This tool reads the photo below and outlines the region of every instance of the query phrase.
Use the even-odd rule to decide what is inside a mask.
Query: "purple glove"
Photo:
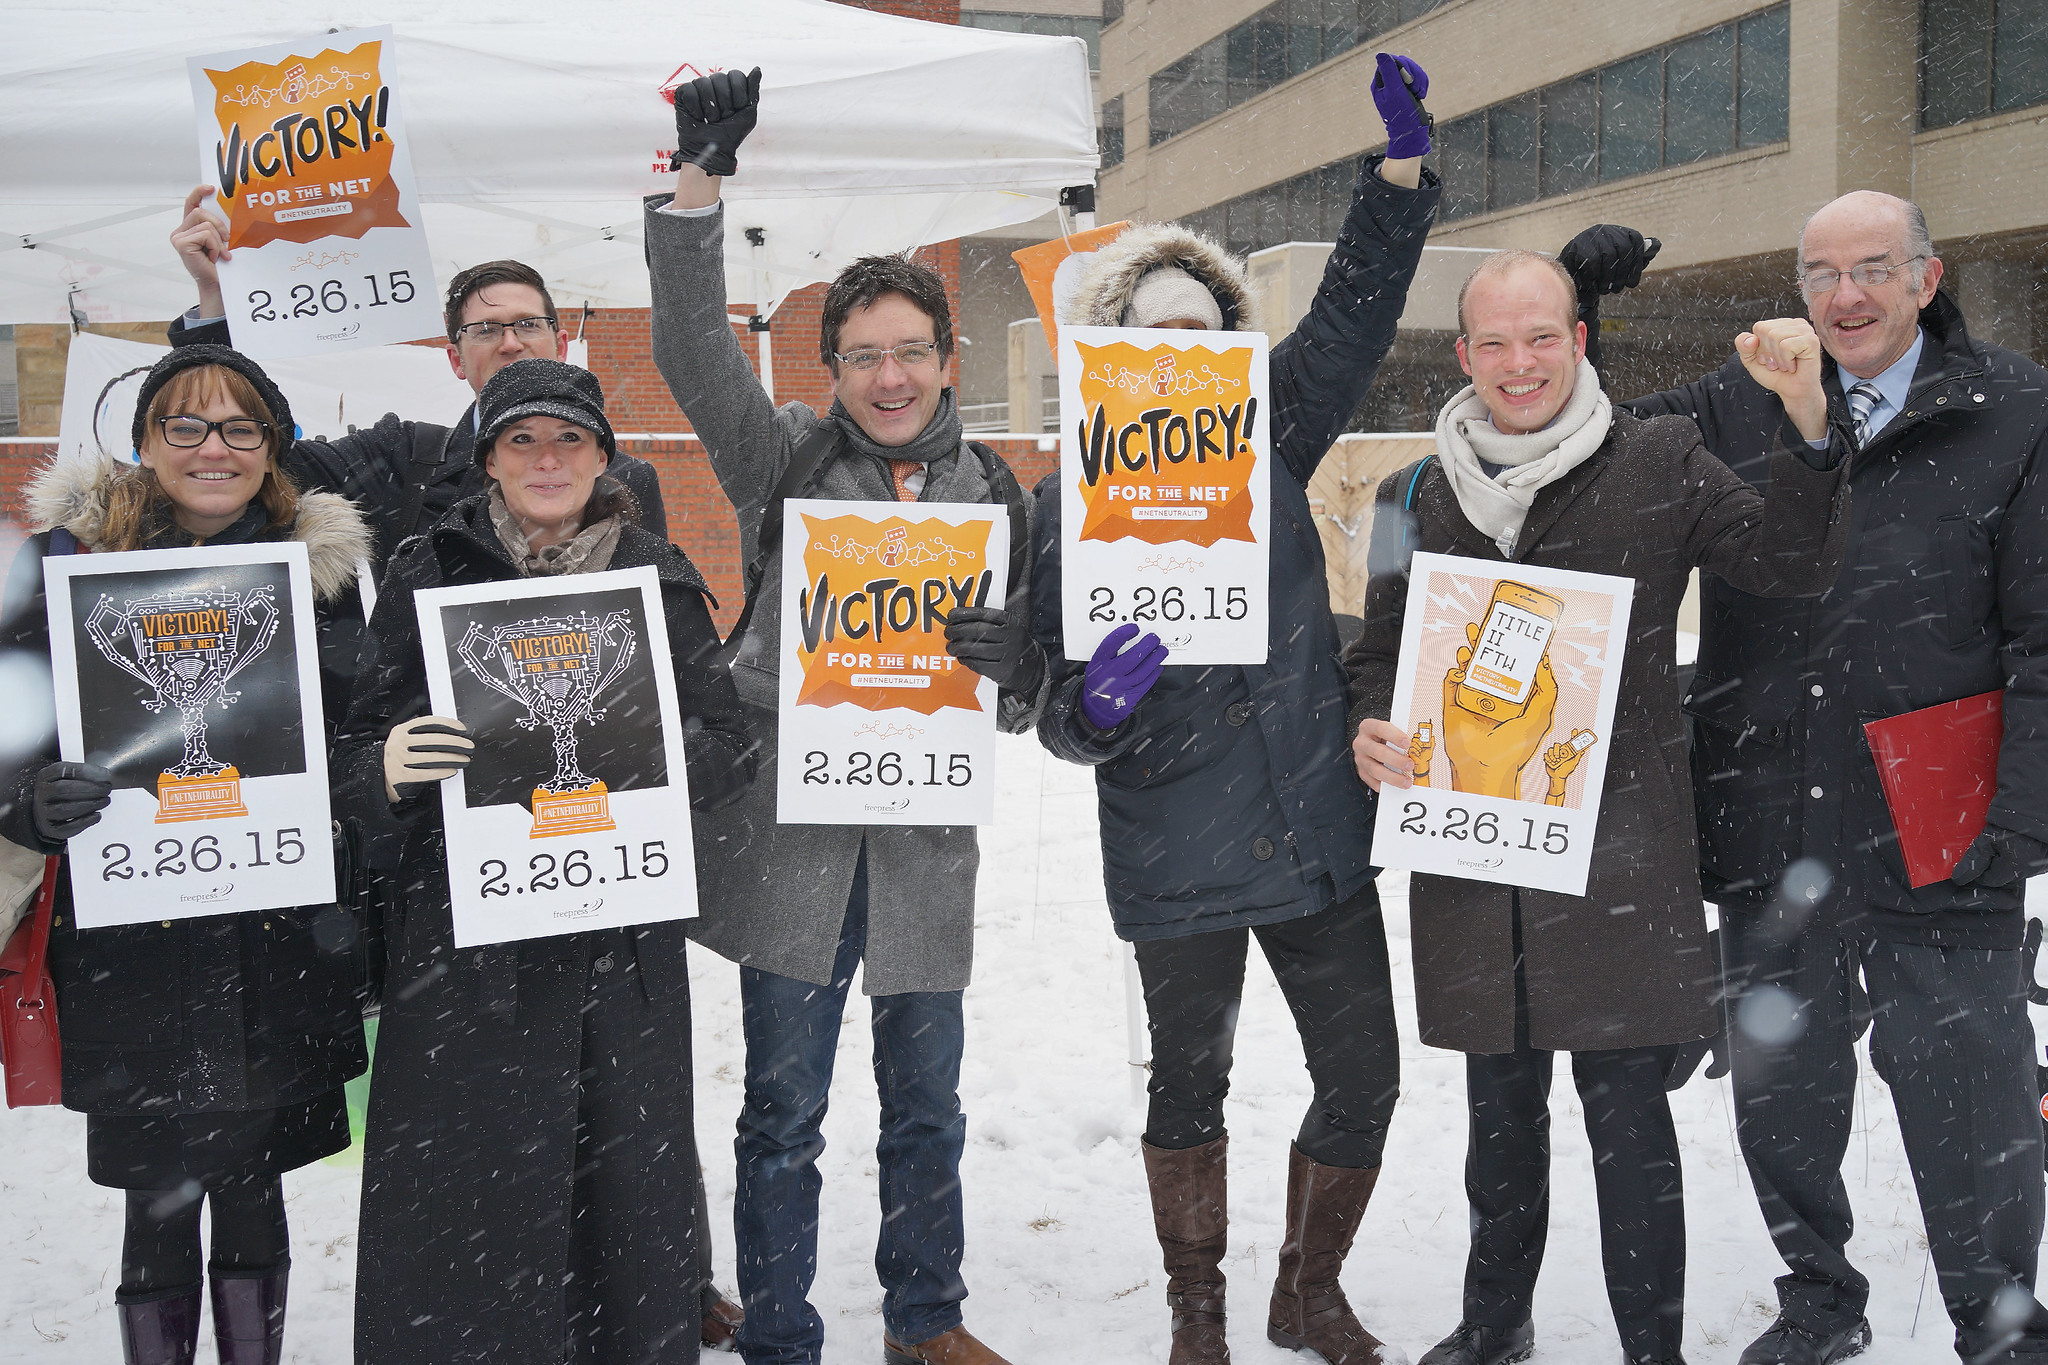
[[[1410,57],[1376,53],[1377,73],[1371,82],[1371,94],[1389,136],[1387,156],[1391,159],[1422,158],[1431,151],[1431,130],[1434,120],[1421,103],[1430,88],[1427,73]]]
[[[1156,683],[1169,653],[1154,634],[1148,634],[1128,651],[1123,648],[1138,634],[1139,626],[1127,623],[1110,632],[1096,649],[1085,670],[1081,707],[1084,716],[1100,730],[1112,729],[1132,715],[1135,707]]]

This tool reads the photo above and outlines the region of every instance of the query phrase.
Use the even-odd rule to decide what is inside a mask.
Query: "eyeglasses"
[[[456,329],[457,341],[473,341],[484,344],[496,344],[507,330],[511,330],[521,339],[535,338],[556,328],[558,324],[555,319],[541,316],[520,319],[510,323],[484,321],[466,324]]]
[[[932,359],[937,349],[936,342],[912,342],[888,349],[865,348],[846,353],[833,353],[835,360],[856,371],[871,371],[881,366],[884,356],[893,356],[899,365],[908,368],[924,364]]]
[[[263,448],[272,429],[270,424],[247,418],[233,418],[215,422],[188,415],[171,415],[156,419],[166,444],[180,448],[194,448],[203,445],[212,433],[218,432],[226,446],[233,450],[249,451]]]
[[[1868,289],[1887,283],[1896,273],[1929,258],[1924,255],[1916,255],[1896,265],[1888,265],[1867,262],[1856,265],[1846,272],[1825,268],[1808,271],[1797,277],[1802,291],[1809,297],[1832,292],[1845,274],[1855,285]]]

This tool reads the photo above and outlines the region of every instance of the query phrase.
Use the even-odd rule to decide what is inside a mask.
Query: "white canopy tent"
[[[569,8],[549,0],[414,0],[382,10],[326,0],[223,0],[196,11],[182,0],[115,0],[89,5],[0,1],[0,322],[139,321],[172,317],[193,303],[193,289],[166,242],[185,192],[200,181],[186,58],[387,22],[395,25],[395,70],[437,273],[443,279],[480,260],[515,256],[544,272],[561,308],[646,306],[640,197],[672,186],[673,113],[660,88],[714,69],[763,67],[762,114],[726,194],[729,297],[771,311],[791,290],[830,278],[859,255],[910,248],[1044,215],[1065,186],[1093,183],[1097,159],[1086,50],[1080,39],[1009,34],[879,15],[822,0],[622,0]]]

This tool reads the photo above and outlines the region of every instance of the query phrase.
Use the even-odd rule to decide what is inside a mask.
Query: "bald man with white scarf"
[[[1678,1149],[1664,1088],[1717,1030],[1716,981],[1700,893],[1674,644],[1678,609],[1691,568],[1706,567],[1760,596],[1821,594],[1839,570],[1845,536],[1847,439],[1815,414],[1821,348],[1803,319],[1763,322],[1736,342],[1756,379],[1781,396],[1787,416],[1774,438],[1768,499],[1706,451],[1697,426],[1680,416],[1643,420],[1613,409],[1588,363],[1570,279],[1550,257],[1510,251],[1486,258],[1461,293],[1458,357],[1473,383],[1442,410],[1436,455],[1389,476],[1379,493],[1363,634],[1346,653],[1358,773],[1374,790],[1422,782],[1507,796],[1540,798],[1547,727],[1467,716],[1443,727],[1441,759],[1389,722],[1412,550],[1628,577],[1636,583],[1594,850],[1583,897],[1417,873],[1411,880],[1411,934],[1422,1041],[1466,1053],[1470,1133],[1466,1178],[1473,1230],[1459,1327],[1421,1365],[1506,1365],[1533,1350],[1532,1300],[1547,1225],[1547,1103],[1554,1051],[1569,1051],[1594,1155],[1609,1298],[1629,1365],[1681,1365],[1685,1236]],[[1530,709],[1555,705],[1558,685],[1545,656]],[[1462,648],[1448,686],[1472,656]]]

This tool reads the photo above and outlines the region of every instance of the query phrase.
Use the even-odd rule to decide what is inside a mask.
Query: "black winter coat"
[[[392,551],[408,536],[431,527],[458,501],[485,491],[490,482],[475,454],[476,410],[474,404],[450,427],[407,421],[387,412],[371,426],[331,439],[298,438],[280,462],[301,488],[324,488],[350,497],[369,521],[374,531],[373,577],[380,580]],[[669,536],[658,472],[651,463],[621,452],[613,455],[606,472],[625,486],[637,502],[640,525],[664,541]],[[173,321],[168,334],[172,347],[199,344],[232,345],[229,324],[223,319],[188,327],[182,318]]]
[[[332,887],[310,892],[308,906],[89,929],[78,928],[73,917],[68,860],[58,877],[50,952],[62,1046],[62,1098],[67,1108],[106,1116],[274,1109],[328,1093],[365,1070],[367,1063],[352,954],[361,926],[333,904]],[[260,516],[229,528],[208,544],[303,539],[315,568],[315,584],[339,585],[315,606],[323,700],[345,698],[356,673],[361,607],[354,588],[354,563],[367,541],[360,520],[340,498],[324,494],[303,498],[296,528],[260,527]],[[50,648],[41,568],[51,537],[44,531],[23,544],[12,565],[0,633],[0,652],[19,652],[47,664]],[[40,752],[0,781],[0,835],[22,846],[62,854],[65,846],[43,841],[33,826],[32,797],[35,774],[58,757],[54,734]],[[95,504],[94,472],[67,466],[43,471],[30,497]],[[96,513],[80,513],[75,524],[89,535],[98,524]],[[329,839],[328,828],[303,830],[306,842]],[[79,486],[53,495],[49,485],[68,481]]]
[[[1110,732],[1098,731],[1079,709],[1086,660],[1065,656],[1061,609],[1060,497],[1050,480],[1039,487],[1032,623],[1053,664],[1053,689],[1038,728],[1041,741],[1056,756],[1095,767],[1107,897],[1119,936],[1134,942],[1311,916],[1369,883],[1373,800],[1350,764],[1345,730],[1346,695],[1319,528],[1309,506],[1305,486],[1360,403],[1390,345],[1442,190],[1432,173],[1413,191],[1380,180],[1374,158],[1363,161],[1354,199],[1311,307],[1296,329],[1269,352],[1273,443],[1268,660],[1263,666],[1168,666],[1131,718]]]
[[[1704,574],[1699,663],[1689,698],[1702,870],[1707,896],[1728,908],[1760,907],[1794,860],[1818,859],[1834,883],[1827,907],[1886,939],[1948,946],[2019,947],[2022,888],[1910,887],[1862,724],[1970,695],[2003,690],[2005,731],[1990,822],[2048,841],[2048,469],[2048,374],[2019,354],[1971,339],[1956,304],[1940,291],[1920,317],[1926,341],[1905,406],[1853,460],[1850,537],[1841,576],[1829,594],[1815,599],[1765,600]],[[1732,360],[1713,376],[1624,405],[1639,414],[1679,412],[1696,420],[1708,445],[1747,481],[1766,488],[1769,435],[1779,420],[1778,402]],[[1852,426],[1832,358],[1822,368],[1833,421],[1846,432]]]
[[[1414,551],[1633,578],[1635,582],[1604,784],[1584,896],[1417,873],[1410,882],[1413,959],[1420,1036],[1429,1045],[1477,1053],[1506,1053],[1517,1047],[1517,956],[1526,1006],[1528,1047],[1566,1052],[1644,1047],[1698,1040],[1715,1031],[1718,978],[1697,886],[1675,640],[1678,612],[1692,567],[1710,567],[1772,597],[1824,591],[1842,563],[1846,440],[1836,441],[1832,469],[1811,468],[1796,430],[1785,423],[1769,466],[1780,477],[1770,498],[1761,498],[1707,451],[1691,423],[1670,416],[1646,422],[1617,412],[1604,442],[1587,460],[1537,493],[1510,557],[1467,519],[1438,457],[1388,476],[1378,492],[1363,632],[1344,654],[1354,697],[1352,723],[1390,715]],[[1439,751],[1435,786],[1449,785],[1445,751]],[[1401,510],[1409,483],[1415,483],[1412,515]],[[1519,943],[1512,914],[1515,895],[1520,903]]]
[[[358,1359],[389,1365],[489,1361],[496,1365],[556,1365],[567,1333],[564,1278],[582,1238],[569,1220],[579,1140],[595,1152],[614,1148],[613,1135],[578,1132],[584,989],[595,958],[612,951],[633,952],[648,1001],[643,1053],[607,1059],[644,1079],[657,1057],[673,1080],[648,1087],[635,1132],[672,1135],[645,1164],[646,1201],[631,1224],[598,1230],[616,1265],[634,1265],[653,1295],[673,1295],[694,1313],[696,1180],[686,940],[681,922],[566,935],[457,951],[454,947],[439,790],[431,783],[394,812],[403,829],[402,914],[387,922],[388,968],[366,1145],[356,1324]],[[407,543],[392,559],[372,622],[378,652],[352,702],[335,758],[351,807],[366,816],[393,812],[383,795],[382,744],[393,723],[427,712],[426,678],[413,594],[425,588],[510,580],[518,576],[491,525],[486,497],[459,502],[431,532]],[[618,541],[609,568],[656,567],[686,733],[685,764],[695,807],[730,800],[752,777],[753,763],[742,705],[723,667],[701,577],[680,550],[631,525]],[[631,1358],[663,1359],[661,1343],[647,1340]]]

